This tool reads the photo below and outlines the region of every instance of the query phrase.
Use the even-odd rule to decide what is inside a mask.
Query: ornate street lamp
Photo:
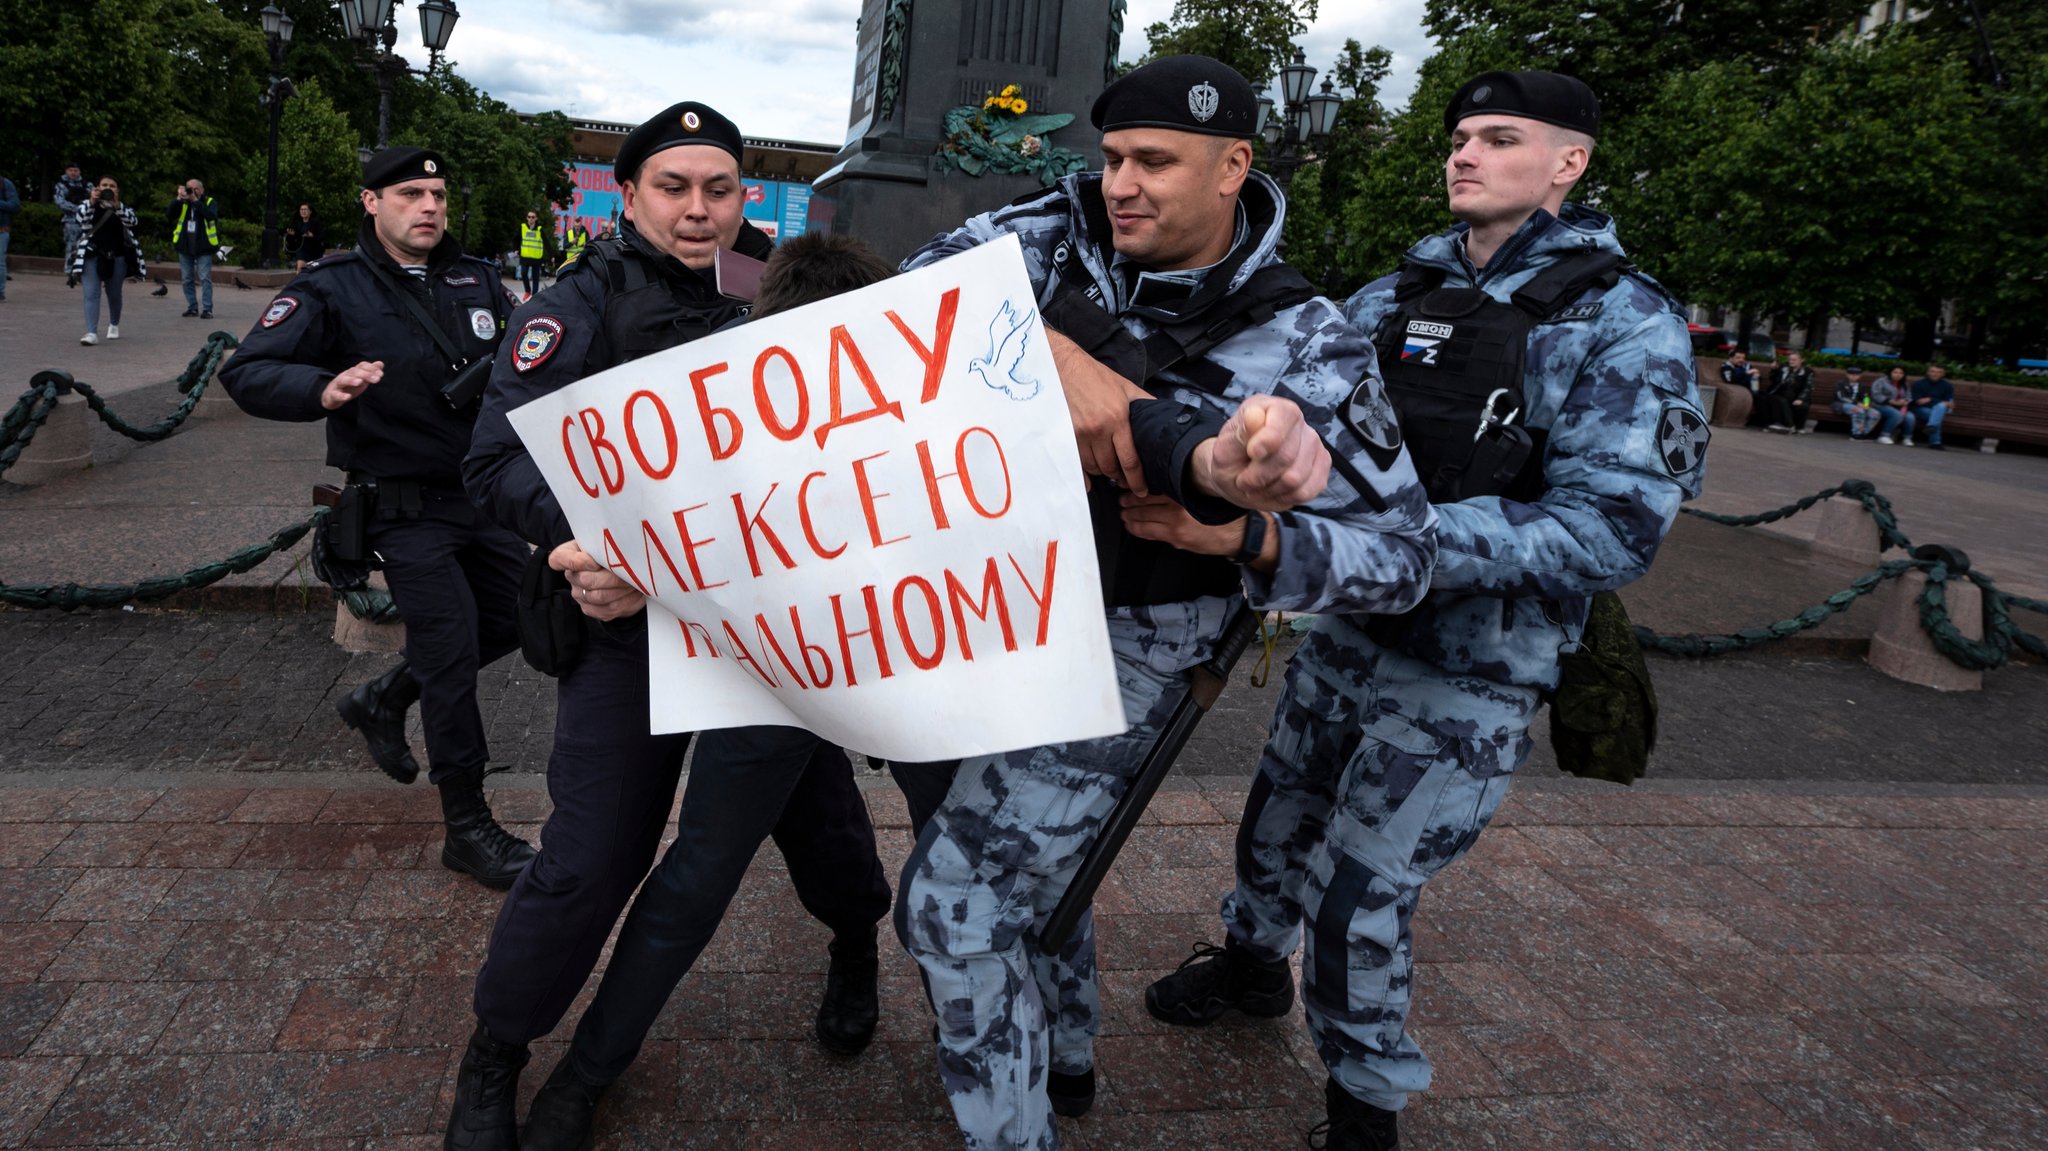
[[[376,148],[380,150],[388,145],[391,91],[398,76],[410,73],[425,76],[392,51],[397,43],[396,8],[403,0],[337,0],[346,38],[357,46],[362,57],[357,64],[375,75],[379,93],[379,106]],[[439,65],[459,15],[454,0],[419,0],[422,42],[430,52],[430,69]]]
[[[1269,96],[1259,98],[1258,130],[1268,144],[1268,163],[1284,194],[1288,189],[1297,169],[1306,161],[1308,152],[1328,138],[1333,130],[1344,99],[1333,91],[1332,82],[1326,78],[1319,93],[1309,94],[1317,70],[1305,63],[1304,52],[1296,47],[1292,61],[1281,69],[1279,78],[1283,103],[1279,108]]]
[[[260,11],[260,21],[271,59],[271,75],[262,99],[269,112],[269,123],[265,223],[258,266],[267,269],[279,266],[279,233],[277,222],[279,140],[282,108],[285,100],[295,93],[294,85],[283,73],[284,50],[292,39],[294,21],[273,3]]]

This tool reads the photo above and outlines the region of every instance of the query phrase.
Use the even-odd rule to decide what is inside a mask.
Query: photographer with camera
[[[212,319],[212,295],[211,266],[219,244],[217,203],[205,193],[203,182],[194,177],[179,187],[167,213],[173,228],[172,239],[180,267],[182,288],[188,305],[183,315]]]
[[[273,300],[219,378],[241,408],[264,419],[327,422],[328,463],[348,473],[315,552],[345,587],[380,565],[407,631],[406,660],[337,703],[343,720],[364,735],[376,765],[400,783],[411,783],[420,771],[407,742],[404,715],[419,701],[432,782],[439,788],[446,828],[441,862],[494,888],[509,888],[534,851],[496,823],[482,791],[488,753],[476,689],[479,669],[517,647],[515,608],[527,543],[479,514],[464,491],[460,470],[511,301],[489,262],[465,255],[446,229],[446,167],[434,152],[401,146],[376,154],[365,167],[361,225],[355,249],[313,261]]]
[[[85,346],[96,345],[102,285],[107,296],[109,321],[107,339],[118,339],[122,305],[122,280],[143,274],[142,250],[135,234],[139,221],[133,209],[121,203],[118,183],[111,177],[101,177],[92,198],[78,206],[74,216],[79,238],[67,256],[67,286],[85,285],[84,307],[86,330],[80,341]]]

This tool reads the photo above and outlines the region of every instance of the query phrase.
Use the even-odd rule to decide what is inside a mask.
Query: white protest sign
[[[509,417],[559,501],[584,550],[648,595],[652,731],[680,732],[759,724],[803,726],[840,745],[904,761],[945,759],[1119,733],[1125,726],[1110,653],[1085,491],[1068,412],[1017,241],[1008,236],[934,265],[801,309],[766,317],[587,378],[515,410]]]

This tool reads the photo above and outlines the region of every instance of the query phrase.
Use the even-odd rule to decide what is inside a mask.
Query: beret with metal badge
[[[693,101],[685,101],[671,106],[634,129],[619,148],[614,167],[615,179],[622,182],[634,179],[641,165],[652,155],[673,147],[688,145],[706,145],[719,148],[732,155],[736,162],[742,162],[742,140],[739,130],[729,119],[707,105]]]
[[[1244,77],[1226,64],[1205,56],[1183,55],[1160,58],[1139,68],[1111,84],[1099,96],[1091,109],[1091,123],[1103,132],[1132,128],[1161,128],[1208,135],[1247,139],[1256,135],[1258,114],[1256,94]]]
[[[1590,88],[1577,78],[1544,71],[1491,71],[1478,75],[1466,83],[1449,102],[1444,114],[1445,133],[1453,132],[1460,121],[1473,115],[1501,115],[1532,119],[1592,135],[1598,136],[1600,103]]]
[[[396,184],[418,179],[435,178],[447,178],[447,167],[440,155],[430,150],[414,147],[390,147],[374,154],[363,166],[363,188],[377,190]]]

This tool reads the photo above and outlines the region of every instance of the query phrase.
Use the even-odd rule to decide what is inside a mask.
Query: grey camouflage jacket
[[[1435,516],[1405,451],[1393,453],[1389,467],[1378,465],[1338,415],[1357,388],[1382,389],[1372,344],[1326,299],[1318,297],[1278,313],[1266,324],[1244,330],[1211,351],[1206,359],[1233,374],[1222,395],[1199,391],[1170,368],[1153,383],[1168,383],[1170,399],[1229,413],[1247,396],[1266,392],[1295,401],[1333,453],[1343,453],[1370,485],[1385,510],[1377,510],[1335,469],[1323,496],[1278,518],[1279,561],[1270,576],[1244,569],[1245,586],[1254,607],[1311,612],[1402,612],[1419,600],[1435,559]],[[1018,235],[1041,308],[1050,301],[1061,274],[1099,289],[1099,302],[1140,339],[1152,331],[1145,317],[1126,313],[1128,294],[1121,259],[1113,269],[1090,242],[1076,189],[1100,180],[1099,173],[1070,174],[1042,194],[975,217],[951,233],[940,235],[904,261],[908,271],[1007,234]],[[1239,288],[1260,267],[1280,261],[1276,251],[1284,219],[1284,203],[1271,179],[1254,170],[1243,187],[1238,244],[1256,249],[1237,271],[1231,290]]]
[[[1548,490],[1533,504],[1486,496],[1439,506],[1439,557],[1427,599],[1410,618],[1401,649],[1453,673],[1473,674],[1495,682],[1548,689],[1556,686],[1560,651],[1582,634],[1589,596],[1629,584],[1646,571],[1685,498],[1699,493],[1708,433],[1698,404],[1695,368],[1685,323],[1676,303],[1648,277],[1630,272],[1611,288],[1592,288],[1569,313],[1580,318],[1538,324],[1531,329],[1525,361],[1526,424],[1549,431],[1542,467]],[[1542,268],[1567,255],[1593,249],[1622,252],[1609,217],[1569,203],[1557,218],[1541,210],[1499,249],[1484,272],[1475,273],[1464,254],[1464,225],[1424,239],[1409,250],[1406,260],[1446,271],[1445,287],[1476,286],[1503,303]],[[1370,283],[1346,303],[1345,313],[1358,328],[1371,333],[1394,307],[1395,275]]]

